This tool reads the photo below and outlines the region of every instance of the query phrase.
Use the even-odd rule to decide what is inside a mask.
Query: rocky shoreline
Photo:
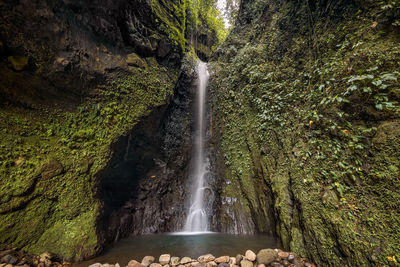
[[[188,257],[181,258],[172,256],[168,254],[159,255],[158,262],[154,256],[145,256],[140,262],[135,260],[129,261],[127,267],[313,267],[317,266],[304,259],[292,252],[286,252],[279,249],[262,249],[257,254],[250,250],[247,250],[244,255],[239,254],[234,257],[230,256],[224,256],[216,257],[211,254],[202,255],[195,259]],[[50,253],[46,252],[39,255],[33,255],[14,249],[0,250],[0,267],[58,267],[71,265],[71,262],[63,262]],[[106,263],[94,263],[88,267],[122,267],[119,263],[112,264]]]
[[[134,260],[129,261],[127,267],[314,267],[317,266],[291,252],[285,252],[279,249],[262,249],[257,254],[250,250],[247,250],[244,255],[239,254],[235,257],[225,256],[216,257],[211,254],[200,255],[196,260],[189,257],[178,258],[180,257],[174,257],[169,254],[164,254],[160,255],[157,262],[155,257],[151,256],[145,256],[141,262]],[[90,267],[120,267],[119,263],[113,264],[108,264],[96,263],[89,266]]]

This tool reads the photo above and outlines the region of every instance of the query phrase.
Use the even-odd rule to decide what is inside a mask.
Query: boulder
[[[240,264],[241,267],[253,267],[253,263],[252,262],[245,259],[241,261]]]
[[[256,255],[253,251],[249,250],[248,249],[245,253],[245,258],[250,261],[255,261],[256,259]]]
[[[180,263],[180,258],[178,257],[171,257],[171,265],[174,266],[181,264]]]
[[[159,259],[159,263],[162,265],[168,264],[170,262],[171,258],[170,254],[163,254],[161,255],[160,255]]]
[[[141,264],[146,267],[150,266],[151,264],[155,262],[155,258],[152,256],[145,256],[142,260]]]
[[[216,264],[217,263],[228,263],[230,259],[229,256],[222,256],[215,259]]]
[[[215,257],[211,254],[205,254],[207,255],[202,255],[199,257],[198,258],[198,262],[203,263],[209,262],[212,261],[216,260],[215,259]]]
[[[127,266],[128,267],[144,267],[143,265],[135,260],[130,260]]]
[[[263,249],[259,251],[256,257],[258,264],[264,264],[267,266],[274,261],[278,259],[278,252],[272,249]]]

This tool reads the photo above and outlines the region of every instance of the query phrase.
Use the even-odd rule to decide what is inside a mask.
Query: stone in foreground
[[[181,264],[180,263],[180,258],[178,257],[171,257],[171,265],[174,266]]]
[[[203,255],[199,257],[198,258],[198,262],[203,263],[209,262],[215,260],[215,257],[211,254],[205,254],[207,255]]]
[[[256,257],[257,259],[258,264],[264,264],[267,266],[273,262],[274,261],[278,259],[278,252],[272,249],[263,249],[259,251]]]
[[[189,257],[183,257],[180,262],[182,265],[189,263],[193,262],[191,261],[193,260]]]
[[[216,264],[217,263],[225,263],[229,262],[230,259],[229,256],[222,256],[215,259]]]
[[[145,256],[142,260],[141,264],[146,267],[150,266],[151,264],[155,262],[155,258],[152,256]]]
[[[160,255],[159,259],[159,263],[162,265],[168,264],[170,262],[171,258],[170,254],[163,254],[161,255]]]
[[[256,255],[253,251],[249,250],[248,249],[245,253],[245,258],[250,261],[255,261],[256,259]]]
[[[253,263],[252,262],[245,259],[241,261],[240,264],[241,267],[253,267]]]
[[[144,267],[143,265],[135,260],[130,260],[127,266],[128,267]]]

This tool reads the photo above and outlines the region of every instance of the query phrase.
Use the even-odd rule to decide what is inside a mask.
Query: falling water
[[[200,61],[197,66],[198,80],[196,103],[196,115],[195,120],[196,124],[194,145],[192,177],[193,181],[191,193],[190,207],[184,230],[186,232],[205,232],[209,230],[209,223],[205,200],[205,190],[207,190],[205,178],[208,171],[208,163],[206,159],[204,151],[205,135],[206,132],[205,109],[206,90],[208,82],[209,76],[206,63]]]

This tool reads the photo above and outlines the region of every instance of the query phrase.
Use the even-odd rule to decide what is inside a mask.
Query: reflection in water
[[[135,259],[140,262],[144,256],[153,256],[157,259],[162,254],[168,253],[172,256],[182,257],[187,256],[195,258],[203,254],[210,253],[216,256],[221,256],[225,255],[234,256],[238,254],[244,254],[247,249],[250,249],[257,253],[260,249],[267,248],[277,248],[275,237],[264,235],[249,235],[245,236],[237,235],[230,235],[215,233],[207,233],[209,234],[189,235],[177,235],[173,234],[153,235],[134,237],[121,240],[111,246],[100,256],[92,260],[71,265],[77,267],[88,266],[96,262],[113,264],[118,262],[122,266],[126,266],[129,260]]]

